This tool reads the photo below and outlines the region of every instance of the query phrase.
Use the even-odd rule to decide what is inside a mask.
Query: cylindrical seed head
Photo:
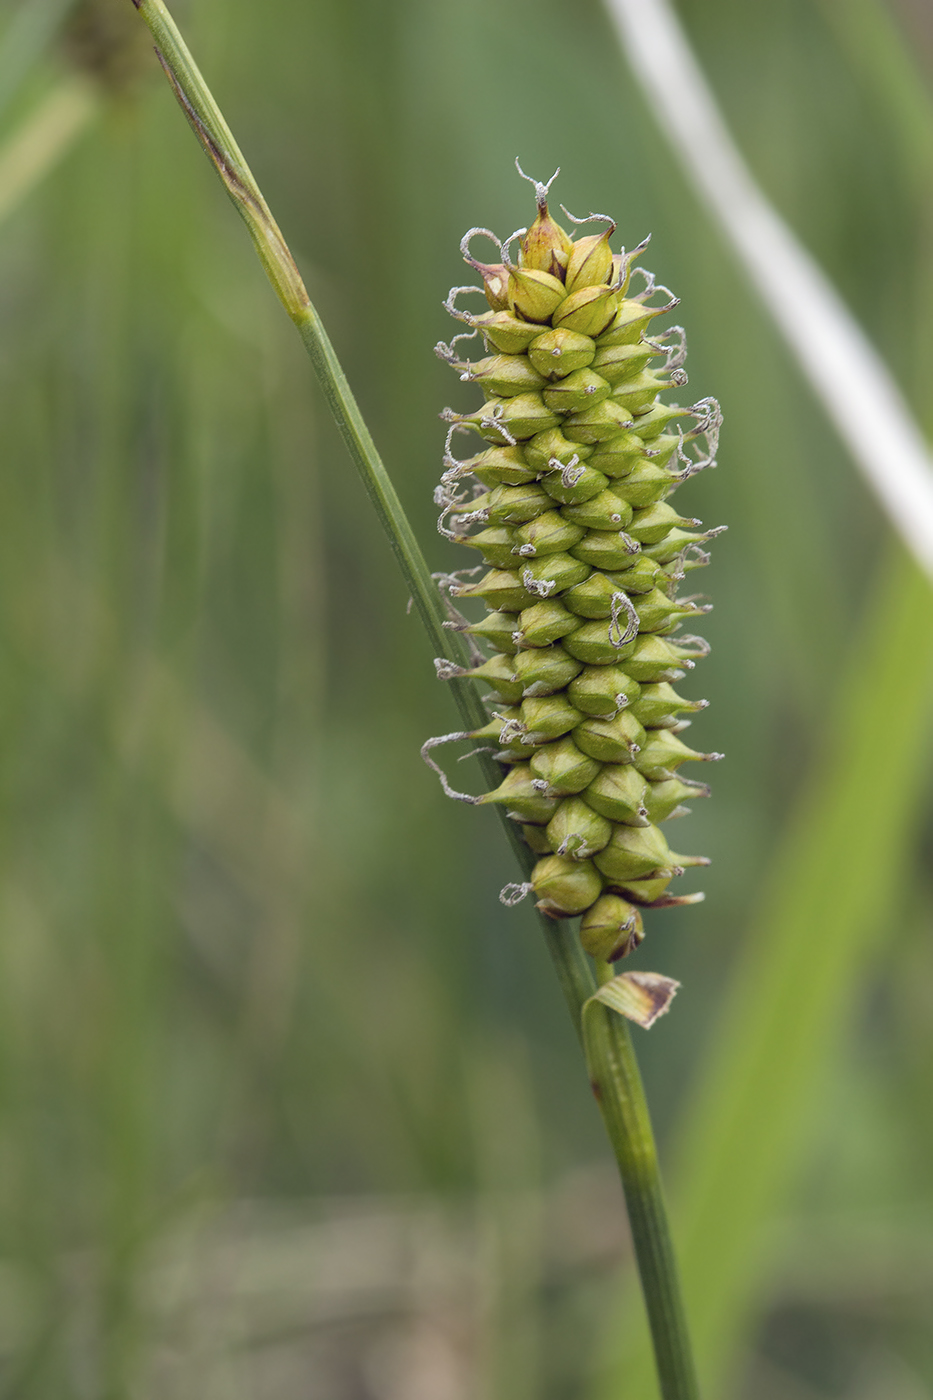
[[[640,339],[659,309],[625,297],[630,258],[610,254],[607,233],[570,242],[546,212],[546,186],[536,186],[539,216],[525,237],[519,268],[509,268],[510,311],[468,319],[498,352],[472,370],[489,394],[485,406],[469,418],[444,417],[476,427],[495,447],[477,463],[477,478],[492,489],[460,512],[447,510],[453,530],[484,526],[470,541],[494,567],[485,578],[454,596],[476,593],[498,608],[487,630],[501,654],[476,669],[508,702],[522,683],[524,703],[504,708],[480,734],[498,739],[501,759],[526,781],[530,771],[537,796],[567,795],[553,835],[583,840],[582,855],[614,822],[642,837],[656,829],[637,823],[678,813],[681,798],[705,790],[683,782],[664,766],[694,756],[677,738],[679,711],[697,707],[671,691],[669,682],[705,650],[700,640],[669,644],[664,637],[683,617],[707,610],[670,596],[687,568],[705,563],[702,552],[684,553],[704,539],[663,502],[684,473],[664,470],[683,442],[703,435],[714,416],[655,402],[666,372],[651,373],[649,363],[665,351]],[[679,865],[702,863],[700,858],[677,857],[663,844],[647,852],[614,832],[604,849],[612,894],[586,924],[604,957],[616,953],[607,943],[632,916],[623,894],[638,902],[672,902],[663,890]],[[577,871],[592,864],[550,856],[534,878],[546,890],[540,905],[559,915],[579,911],[599,898],[597,870],[584,900]],[[484,279],[494,304],[502,292],[502,270],[488,267]],[[537,818],[525,823],[531,844],[540,852],[544,835]],[[447,458],[450,480],[470,468]],[[560,879],[577,881],[572,898],[559,890]],[[616,480],[629,486],[615,493],[607,483]],[[595,834],[579,829],[584,821],[596,824]],[[631,673],[615,663],[635,659]],[[506,558],[504,548],[530,552]]]

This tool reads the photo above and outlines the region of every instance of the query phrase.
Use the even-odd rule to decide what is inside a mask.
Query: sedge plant
[[[694,901],[666,890],[684,866],[705,860],[673,855],[657,825],[703,787],[682,781],[675,770],[694,754],[678,737],[683,712],[699,709],[670,686],[705,648],[701,640],[669,637],[681,619],[704,609],[676,595],[686,570],[705,561],[697,522],[681,518],[664,499],[678,482],[712,460],[720,416],[713,400],[685,409],[657,401],[663,388],[685,384],[681,329],[653,339],[646,333],[653,318],[674,305],[649,275],[639,295],[629,287],[637,253],[612,253],[608,229],[573,240],[549,218],[546,186],[536,185],[537,215],[513,263],[507,239],[497,264],[477,264],[490,307],[486,318],[450,309],[482,334],[493,354],[471,367],[449,346],[442,353],[485,389],[486,404],[472,415],[447,414],[451,425],[440,499],[444,532],[481,550],[492,569],[479,584],[432,576],[321,321],[268,205],[163,0],[132,0],[156,40],[156,54],[201,145],[241,215],[275,292],[300,334],[326,398],[393,550],[464,722],[456,737],[480,738],[479,760],[490,792],[474,801],[496,803],[525,878],[503,894],[507,902],[534,890],[545,940],[586,1055],[589,1077],[620,1169],[663,1400],[696,1400],[698,1390],[648,1110],[627,1021],[648,1027],[668,1008],[677,984],[655,973],[614,973],[613,965],[643,938],[641,907]],[[457,429],[475,427],[491,444],[478,462],[454,462],[449,453]],[[485,622],[470,625],[449,600],[473,593],[492,608]],[[474,684],[478,670],[506,707],[490,716]],[[475,476],[481,495],[469,501],[459,485],[464,475]],[[493,642],[494,657],[479,657],[476,634]],[[684,444],[703,441],[699,458],[690,458]],[[568,921],[583,913],[582,936]],[[665,363],[660,376],[648,367],[658,357]]]

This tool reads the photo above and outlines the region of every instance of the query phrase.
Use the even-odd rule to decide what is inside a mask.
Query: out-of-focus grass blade
[[[4,221],[51,172],[89,126],[100,108],[100,97],[89,80],[75,76],[62,80],[53,88],[0,148],[0,222]]]
[[[703,1087],[695,1099],[681,1145],[678,1174],[684,1262],[707,1374],[721,1367],[748,1314],[756,1229],[779,1204],[796,1164],[797,1151],[828,1056],[832,1054],[873,947],[893,934],[890,922],[916,853],[912,835],[929,780],[930,716],[933,693],[933,597],[924,578],[903,561],[891,569],[887,587],[879,589],[836,704],[834,732],[827,736],[825,757],[776,856]],[[868,657],[878,665],[879,685],[863,680]]]
[[[875,0],[815,0],[840,45],[847,55],[864,90],[874,94],[886,119],[896,136],[894,152],[901,161],[908,176],[924,189],[928,189],[933,167],[933,96],[912,58],[904,38],[889,13]]]
[[[933,461],[922,436],[886,366],[827,277],[762,192],[734,142],[669,0],[606,0],[627,57],[651,107],[683,165],[686,174],[720,226],[888,518],[924,570],[933,578]]]
[[[8,107],[35,63],[73,6],[76,0],[21,0],[19,7],[6,26],[0,51],[0,118]]]
[[[889,565],[830,713],[834,718],[818,768],[807,785],[778,852],[740,964],[680,1144],[675,1175],[675,1233],[705,1394],[720,1396],[734,1348],[754,1309],[761,1265],[761,1228],[780,1204],[793,1175],[823,1069],[838,1040],[871,949],[890,934],[891,900],[908,876],[914,852],[911,834],[929,777],[930,709],[933,698],[933,595],[921,573],[902,559]],[[644,1400],[656,1393],[648,1347],[630,1343],[600,1376],[596,1393],[609,1399]]]

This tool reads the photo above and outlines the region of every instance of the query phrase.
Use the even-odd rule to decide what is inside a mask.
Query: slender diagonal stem
[[[333,415],[390,542],[436,653],[463,663],[467,658],[462,638],[445,627],[445,608],[414,534],[324,328],[276,222],[224,118],[162,0],[132,0],[156,39],[156,54],[195,133],[246,224],[264,268],[282,304],[297,327]],[[626,1024],[617,1016],[599,1007],[593,1054],[596,1092],[622,1176],[639,1269],[642,1278],[664,1400],[696,1400],[697,1393],[675,1262],[664,1206],[655,1147],[642,1084]],[[569,925],[542,917],[543,934],[575,1026],[582,1040],[582,1011],[597,985],[592,967]],[[461,715],[469,728],[481,728],[488,718],[471,683],[458,680],[451,682]],[[530,853],[508,820],[503,825],[526,872],[531,864]],[[489,784],[496,785],[501,775],[493,759],[480,755]]]
[[[628,1023],[606,1007],[590,1000],[598,984],[613,977],[611,965],[599,962],[595,971],[568,922],[542,918],[548,945],[587,1058],[592,1087],[620,1173],[663,1400],[699,1400],[698,1383],[649,1110]]]
[[[687,1338],[686,1318],[668,1224],[655,1143],[646,1099],[627,1023],[595,1000],[586,1006],[586,1051],[596,1097],[619,1166],[650,1327],[662,1396],[696,1400],[699,1394],[696,1370]],[[611,964],[599,964],[600,981],[612,978]]]

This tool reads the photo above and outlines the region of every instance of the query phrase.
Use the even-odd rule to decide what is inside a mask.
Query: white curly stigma
[[[544,214],[547,210],[547,204],[550,187],[556,179],[560,172],[559,165],[550,179],[546,184],[538,181],[524,172],[519,162],[520,158],[516,157],[514,162],[519,175],[534,186],[537,208]]]

